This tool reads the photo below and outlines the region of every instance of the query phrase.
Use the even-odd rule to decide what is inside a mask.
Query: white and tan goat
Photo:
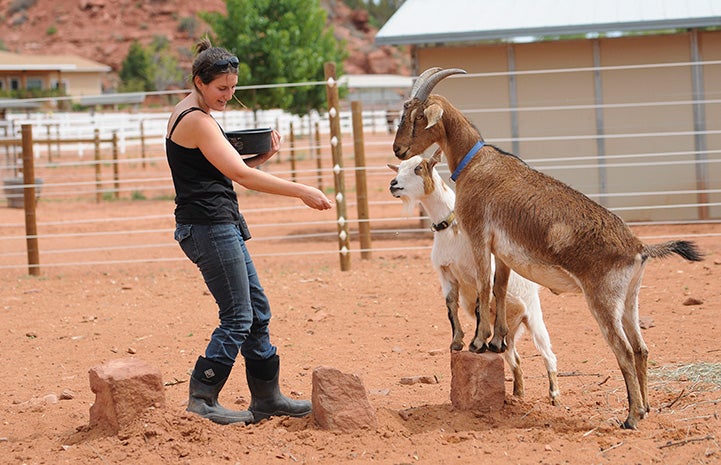
[[[481,323],[470,349],[481,351],[487,348],[499,352],[505,351],[506,321],[506,288],[511,270],[556,292],[582,292],[603,336],[613,351],[624,378],[630,410],[621,427],[634,429],[649,410],[647,379],[648,349],[641,335],[638,317],[638,297],[643,272],[649,258],[677,254],[690,261],[698,261],[703,258],[691,241],[673,241],[652,245],[643,244],[619,217],[565,184],[529,167],[517,157],[485,143],[480,133],[461,112],[442,96],[430,93],[436,84],[447,76],[466,73],[460,69],[431,68],[422,73],[412,88],[410,98],[406,101],[393,145],[395,157],[404,160],[421,153],[435,142],[445,154],[456,185],[456,212],[462,228],[470,239],[477,268]],[[495,254],[496,264],[492,290],[496,300],[496,315],[492,340],[485,346],[490,335],[491,253]]]
[[[458,314],[460,306],[472,316],[477,316],[477,306],[476,269],[470,243],[454,219],[455,194],[443,180],[435,168],[440,159],[440,150],[428,160],[415,156],[396,165],[387,164],[398,175],[390,182],[390,191],[393,196],[402,200],[405,212],[409,215],[415,206],[420,204],[430,217],[434,237],[431,255],[431,262],[438,275],[445,301],[452,331],[451,350],[462,350],[464,346],[462,325]],[[507,313],[509,326],[508,347],[503,355],[513,375],[513,394],[520,397],[524,394],[523,373],[515,343],[523,333],[524,327],[528,329],[535,345],[544,360],[549,382],[549,397],[552,404],[557,405],[559,394],[557,383],[557,359],[552,350],[550,338],[543,319],[539,295],[539,286],[511,271],[508,284]],[[491,257],[491,267],[495,266]]]

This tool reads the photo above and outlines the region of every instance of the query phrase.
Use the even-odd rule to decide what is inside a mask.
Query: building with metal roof
[[[525,39],[529,37],[652,31],[675,29],[714,27],[721,25],[721,1],[706,0],[444,0],[407,0],[378,32],[375,40],[378,45],[428,44]]]

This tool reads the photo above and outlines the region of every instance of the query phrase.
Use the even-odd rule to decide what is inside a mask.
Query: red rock
[[[492,353],[477,354],[465,351],[463,352],[451,352],[451,400],[453,407],[462,410],[489,411],[502,409],[505,401],[505,385],[503,360],[500,355]]]
[[[92,392],[96,394],[95,402],[90,408],[90,427],[108,431],[114,435],[121,429],[127,426],[141,413],[150,407],[165,407],[164,388],[160,371],[140,360],[131,358],[113,360],[89,370],[90,385]]]
[[[420,376],[404,377],[400,379],[400,384],[409,385],[420,383],[423,384],[438,384],[438,378],[434,375],[432,376],[426,375],[424,376]]]
[[[389,49],[383,47],[372,51],[367,54],[368,67],[368,71],[373,74],[398,74],[399,71],[397,59],[393,57]]]
[[[369,15],[367,10],[362,10],[353,10],[349,16],[349,18],[355,29],[366,33],[370,32],[371,28],[369,24]]]
[[[334,368],[326,367],[320,367],[313,370],[312,383],[312,405],[314,420],[322,429],[331,430],[351,431],[364,428],[376,429],[378,425],[375,410],[368,399],[366,390],[359,375],[343,373]]]
[[[639,326],[643,329],[647,329],[651,328],[655,326],[655,323],[653,318],[648,316],[643,316],[639,317]]]

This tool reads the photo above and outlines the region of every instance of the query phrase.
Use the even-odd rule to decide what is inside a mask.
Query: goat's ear
[[[428,160],[429,168],[429,170],[432,170],[435,165],[441,161],[442,148],[438,148],[434,153]]]
[[[396,165],[388,163],[387,166],[389,168],[395,172],[399,172],[399,165]]]
[[[435,125],[442,118],[443,114],[443,109],[440,105],[436,104],[432,104],[425,109],[424,112],[428,122],[425,130]]]

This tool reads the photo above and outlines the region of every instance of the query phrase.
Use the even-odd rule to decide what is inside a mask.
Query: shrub
[[[185,17],[181,19],[178,25],[178,31],[184,33],[189,37],[194,37],[198,27],[198,22],[197,18],[193,16],[188,16],[190,17]]]
[[[37,0],[11,0],[13,1],[9,4],[7,12],[8,16],[12,16],[16,13],[27,10],[34,6],[37,2]]]

